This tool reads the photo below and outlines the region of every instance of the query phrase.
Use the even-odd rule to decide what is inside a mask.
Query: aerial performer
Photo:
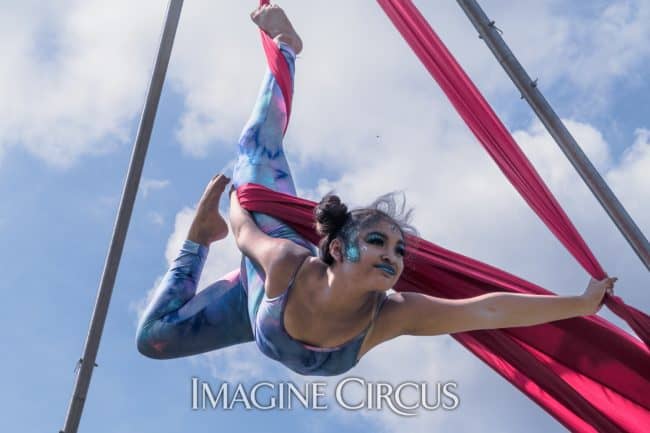
[[[314,212],[314,224],[321,238],[317,246],[309,242],[281,220],[264,213],[246,211],[239,203],[237,189],[246,184],[258,184],[278,192],[296,196],[296,190],[283,149],[284,126],[287,120],[287,104],[272,72],[267,68],[254,109],[240,137],[238,158],[233,172],[229,215],[231,228],[242,257],[241,267],[228,273],[197,294],[196,289],[211,244],[228,236],[228,226],[218,211],[219,199],[232,179],[218,173],[208,184],[198,204],[196,215],[179,253],[156,290],[139,323],[136,338],[139,351],[150,358],[165,359],[194,355],[253,340],[262,353],[301,375],[329,376],[342,374],[354,367],[365,354],[377,345],[401,335],[425,336],[534,325],[597,313],[606,293],[612,294],[616,278],[591,279],[583,293],[575,296],[560,296],[494,292],[463,299],[447,299],[409,291],[386,294],[398,281],[404,269],[407,236],[418,233],[409,223],[410,213],[397,206],[392,193],[381,196],[368,207],[349,210],[336,194],[328,193],[317,205]],[[302,49],[302,42],[283,10],[278,5],[261,5],[250,14],[253,22],[277,44],[288,65],[293,81],[296,56]]]

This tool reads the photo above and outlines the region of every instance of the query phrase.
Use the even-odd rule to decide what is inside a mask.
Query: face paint
[[[343,249],[344,258],[350,262],[356,263],[360,261],[360,253],[358,243],[358,230],[349,230],[344,233],[344,251]]]
[[[355,241],[355,243],[351,243],[347,245],[346,246],[344,254],[345,254],[345,258],[350,262],[358,262],[360,259],[360,253],[359,249]]]
[[[360,248],[359,243],[360,227],[349,226],[341,232],[341,236],[343,247],[342,249],[343,259],[353,263],[359,262],[361,258],[361,251],[365,251],[369,248],[364,245]],[[381,216],[372,219],[367,222],[366,226],[375,224],[383,219]],[[392,232],[401,231],[400,227],[393,222],[390,225]]]

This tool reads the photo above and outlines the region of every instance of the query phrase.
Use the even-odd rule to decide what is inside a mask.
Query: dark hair
[[[398,191],[394,191],[378,197],[373,203],[366,207],[360,207],[348,212],[348,207],[332,192],[327,193],[315,208],[314,214],[317,233],[322,236],[318,245],[320,258],[328,265],[332,265],[334,260],[329,251],[330,243],[338,237],[347,246],[357,238],[359,231],[384,219],[394,223],[398,226],[403,237],[408,233],[418,237],[418,230],[409,224],[413,209],[409,209],[405,214],[405,202],[404,193],[400,191],[403,197],[401,207],[397,205],[395,198]]]

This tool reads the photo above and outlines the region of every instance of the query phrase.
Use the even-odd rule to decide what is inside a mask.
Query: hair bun
[[[324,236],[329,236],[338,232],[345,223],[348,217],[348,209],[346,205],[342,203],[339,197],[329,192],[317,205],[314,212],[316,223],[316,228],[319,235]]]

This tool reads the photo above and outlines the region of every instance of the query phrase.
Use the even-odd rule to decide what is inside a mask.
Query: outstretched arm
[[[592,279],[584,293],[578,296],[566,296],[519,294],[503,292],[490,293],[471,298],[454,300],[439,298],[417,293],[402,293],[400,298],[395,300],[401,305],[395,309],[396,315],[395,325],[401,327],[400,334],[417,335],[433,335],[462,332],[474,330],[529,326],[596,313],[600,307],[601,301],[606,292],[611,292],[616,278],[607,278],[600,281]]]

